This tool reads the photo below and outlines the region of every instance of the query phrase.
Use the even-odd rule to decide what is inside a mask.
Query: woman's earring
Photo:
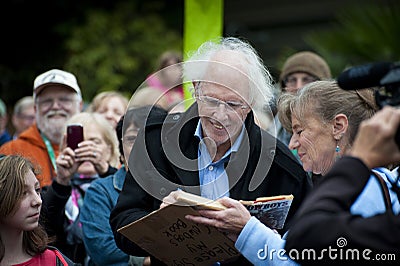
[[[340,153],[339,153],[341,149],[340,150],[339,143],[339,142],[343,136],[343,134],[340,134],[337,140],[335,141],[337,142],[336,145],[337,143],[335,150],[336,155],[336,159],[339,159],[341,157]]]
[[[339,159],[341,157],[339,153],[340,152],[340,148],[338,144],[337,145],[335,150],[336,154],[336,159]]]
[[[335,151],[337,153],[339,153],[340,149],[339,145],[337,145]]]

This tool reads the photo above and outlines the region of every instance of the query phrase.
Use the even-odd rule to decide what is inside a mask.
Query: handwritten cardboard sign
[[[205,265],[211,265],[215,262],[231,259],[240,255],[234,246],[234,242],[215,228],[192,222],[184,218],[186,214],[200,215],[195,209],[189,206],[170,205],[166,207],[153,212],[146,216],[118,230],[122,234],[155,257],[168,265],[176,266]]]

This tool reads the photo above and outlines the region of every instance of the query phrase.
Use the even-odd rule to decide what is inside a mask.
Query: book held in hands
[[[256,217],[263,223],[269,227],[273,229],[282,229],[289,211],[291,204],[293,200],[293,195],[281,195],[283,196],[278,196],[257,198],[255,201],[241,201],[244,206],[249,210],[250,214]]]
[[[241,255],[236,249],[232,240],[228,238],[225,234],[214,227],[196,223],[190,221],[185,218],[186,215],[200,215],[197,209],[223,210],[227,208],[217,201],[215,201],[182,191],[179,192],[176,198],[176,202],[158,210],[154,211],[138,220],[118,229],[118,231],[144,250],[161,261],[169,265],[177,266],[184,265],[211,265],[216,262],[228,261]],[[279,197],[260,198],[253,201],[242,201],[252,214],[258,215],[260,220],[268,220],[275,228],[282,227],[290,206],[293,196],[277,196]],[[271,198],[275,198],[276,200],[267,200]]]

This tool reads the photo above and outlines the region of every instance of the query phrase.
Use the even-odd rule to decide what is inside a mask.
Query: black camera
[[[375,98],[377,105],[381,108],[386,105],[395,106],[400,106],[400,62],[391,63],[389,62],[379,62],[375,63],[371,63],[350,68],[341,73],[338,78],[338,86],[345,90],[351,90],[378,87],[379,89],[375,90]],[[395,141],[400,149],[400,128],[398,128],[395,137]]]

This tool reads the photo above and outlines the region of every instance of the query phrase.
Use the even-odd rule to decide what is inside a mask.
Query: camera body
[[[341,73],[338,78],[338,84],[342,89],[349,90],[362,89],[366,88],[379,87],[379,89],[375,90],[375,100],[379,108],[387,105],[400,107],[400,62],[393,63],[387,62],[377,62],[379,63],[374,63],[353,67]],[[400,128],[398,128],[395,137],[395,141],[400,149]]]
[[[375,90],[375,98],[377,105],[381,108],[386,105],[395,106],[400,106],[400,65],[394,65],[394,67],[382,78],[381,82],[381,86],[383,86],[383,90]],[[395,140],[397,145],[400,149],[400,126],[396,131]]]

